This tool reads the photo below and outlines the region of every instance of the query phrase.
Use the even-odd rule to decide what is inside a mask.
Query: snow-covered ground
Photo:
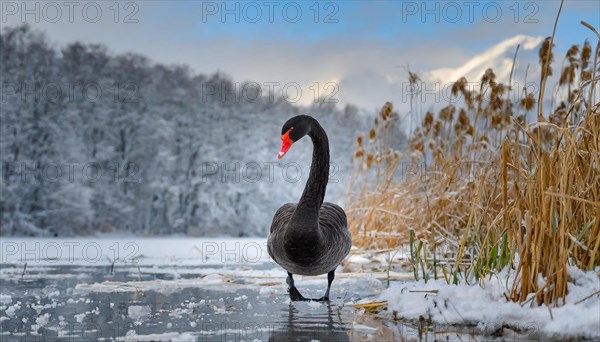
[[[600,337],[600,303],[597,295],[580,301],[600,288],[597,274],[571,270],[572,282],[566,306],[551,309],[553,320],[547,308],[523,306],[504,300],[505,283],[494,279],[485,286],[449,286],[439,281],[415,282],[403,266],[405,255],[401,253],[360,253],[356,252],[339,268],[332,289],[332,303],[289,303],[284,271],[271,261],[266,250],[266,239],[233,239],[149,238],[105,236],[101,238],[77,239],[1,239],[0,244],[0,340],[112,340],[211,340],[225,341],[262,340],[266,341],[309,340],[397,340],[438,339],[485,340],[494,339],[529,340],[575,336],[593,339]],[[305,296],[319,298],[326,288],[326,277],[296,277],[296,285]],[[375,315],[353,308],[354,303],[388,300],[388,310]]]
[[[505,294],[511,293],[507,284],[505,271],[482,284],[450,286],[442,280],[437,280],[402,283],[395,283],[378,298],[388,302],[388,312],[396,312],[399,317],[411,319],[425,318],[439,324],[472,324],[483,333],[490,334],[507,327],[521,331],[532,337],[550,337],[558,339],[569,337],[577,337],[593,339],[600,339],[600,280],[595,272],[583,272],[573,266],[569,271],[568,294],[564,304],[556,307],[537,306],[534,299],[523,305],[506,300]],[[514,276],[510,276],[508,284],[512,284]]]

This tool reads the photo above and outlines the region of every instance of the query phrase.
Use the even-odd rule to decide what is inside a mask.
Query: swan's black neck
[[[324,130],[316,120],[311,118],[311,127],[308,135],[311,139],[313,143],[313,150],[312,161],[309,176],[303,193],[300,199],[296,210],[305,214],[314,214],[317,219],[319,210],[323,202],[329,177],[329,162],[330,160],[328,139]]]
[[[323,241],[322,234],[319,223],[319,212],[324,198],[329,175],[329,150],[328,139],[323,129],[314,118],[308,117],[306,119],[310,127],[307,134],[311,139],[313,143],[313,153],[311,166],[309,176],[302,195],[294,212],[288,223],[288,227],[286,231],[286,252],[291,259],[298,260],[312,260],[323,247]]]

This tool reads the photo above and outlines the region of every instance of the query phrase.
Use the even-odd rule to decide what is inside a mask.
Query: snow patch
[[[11,304],[12,302],[12,297],[9,295],[4,294],[0,294],[0,303],[5,304]]]
[[[17,303],[13,305],[8,307],[5,312],[8,316],[12,318],[15,314],[15,311],[20,309],[21,307],[20,302],[17,302]]]
[[[138,335],[134,330],[130,330],[125,337],[119,337],[115,340],[120,341],[171,341],[175,342],[184,341],[193,341],[197,339],[196,335],[188,332],[181,333],[173,332],[158,334]]]
[[[128,317],[136,321],[151,314],[151,310],[150,306],[137,306],[133,305],[135,306],[129,306],[128,309]]]
[[[395,283],[380,296],[379,300],[388,301],[388,313],[396,312],[398,316],[409,319],[418,319],[422,316],[440,324],[477,324],[480,329],[485,330],[499,328],[504,324],[528,331],[556,337],[571,336],[579,336],[587,338],[600,338],[600,295],[588,296],[600,290],[600,280],[594,271],[587,272],[571,267],[568,272],[571,281],[568,285],[568,293],[564,305],[551,308],[552,318],[548,307],[529,304],[523,305],[506,300],[505,294],[511,290],[506,288],[506,272],[501,272],[498,277],[486,280],[485,286],[461,284],[448,286],[444,280],[437,280]],[[507,282],[511,284],[514,276]]]

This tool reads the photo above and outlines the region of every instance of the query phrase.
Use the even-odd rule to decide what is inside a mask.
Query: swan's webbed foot
[[[297,289],[297,288],[293,286],[289,288],[289,292],[290,300],[293,301],[309,301],[312,300],[304,297],[303,297]]]
[[[324,296],[318,299],[308,298],[303,297],[297,289],[294,284],[293,275],[288,272],[288,276],[286,282],[289,287],[288,289],[291,302],[292,301],[309,301],[326,302],[330,302],[329,295],[331,284],[334,278],[334,271],[328,272],[328,285],[327,290]]]
[[[316,301],[323,302],[328,302],[330,301],[329,297],[331,285],[334,279],[335,275],[335,270],[333,270],[328,273],[328,284],[326,292],[324,296],[316,300]]]

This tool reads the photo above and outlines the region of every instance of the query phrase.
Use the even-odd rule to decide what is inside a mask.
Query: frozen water
[[[305,302],[290,303],[285,282],[286,272],[268,258],[263,239],[136,239],[56,240],[3,240],[2,262],[0,270],[0,339],[52,341],[62,339],[71,341],[126,340],[148,341],[155,340],[187,341],[192,340],[214,341],[233,340],[286,341],[290,340],[323,341],[373,340],[458,339],[468,340],[489,332],[472,323],[451,325],[406,316],[400,320],[388,319],[391,314],[371,315],[353,307],[354,303],[374,301],[383,298],[395,301],[394,292],[402,281],[406,282],[403,287],[415,285],[401,269],[393,269],[389,273],[374,266],[367,271],[352,272],[353,267],[361,269],[369,258],[377,265],[377,257],[366,255],[356,258],[364,263],[339,267],[331,291],[331,303]],[[320,298],[326,289],[326,275],[316,277],[295,276],[296,286],[305,297]],[[122,257],[94,257],[89,246],[88,254],[77,254],[77,246],[91,245],[96,244],[94,249],[106,256],[130,242],[135,244],[136,253]],[[48,258],[44,253],[57,245],[73,249],[74,258],[67,257],[66,248],[60,258]],[[503,334],[519,341],[532,337],[511,331]],[[426,312],[428,303],[423,301],[421,310]],[[386,288],[388,277],[392,279],[392,287]],[[418,312],[419,308],[412,308],[404,313]],[[378,263],[386,268],[387,260]],[[390,303],[391,308],[397,308],[399,304]]]

